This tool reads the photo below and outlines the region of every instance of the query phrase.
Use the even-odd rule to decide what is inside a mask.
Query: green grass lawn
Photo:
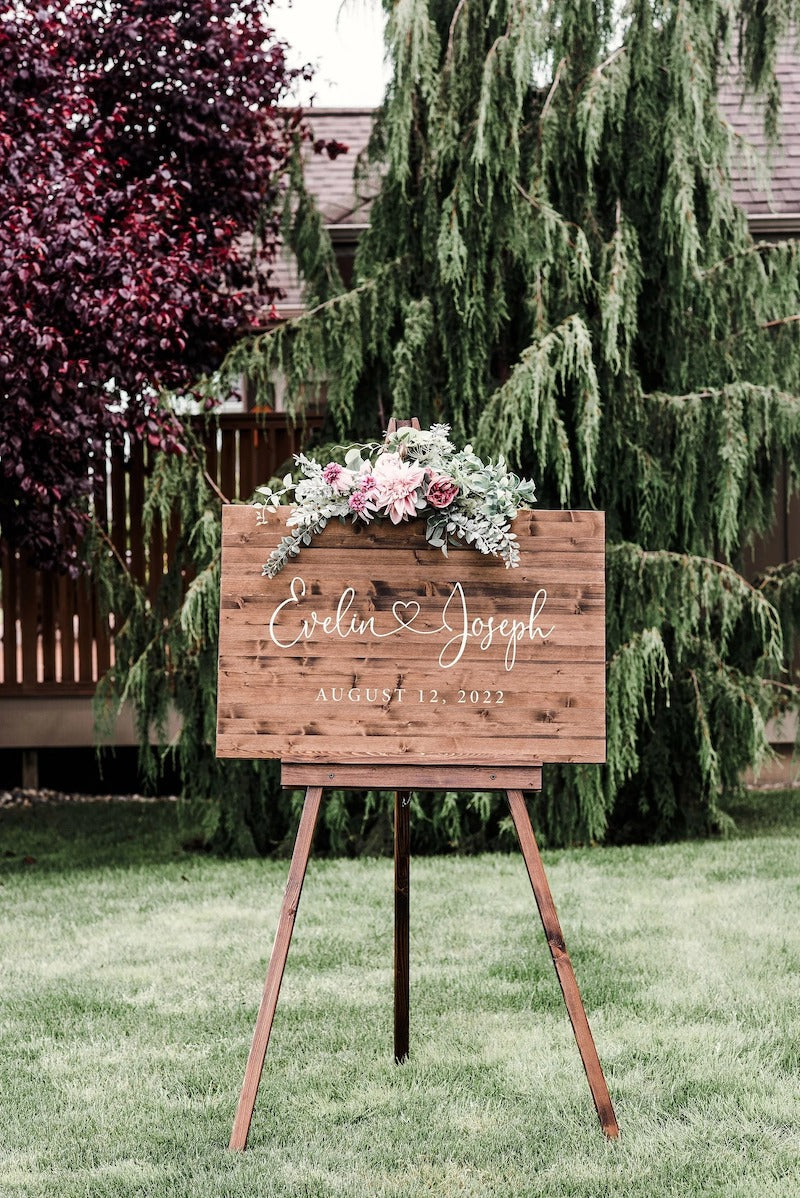
[[[184,852],[170,804],[89,805],[0,811],[0,1195],[4,1198],[265,1198],[269,1196],[509,1196],[795,1198],[800,1192],[800,793],[753,795],[736,815],[741,834],[726,841],[546,853],[545,864],[623,1133],[616,1143],[601,1135],[520,856],[414,859],[412,863],[412,1057],[400,1068],[392,1062],[392,864],[387,860],[315,861],[310,867],[246,1154],[226,1150],[286,875],[286,862],[223,861]]]

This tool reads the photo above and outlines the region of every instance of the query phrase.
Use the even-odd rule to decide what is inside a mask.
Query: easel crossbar
[[[281,786],[298,788],[313,785],[333,788],[393,790],[400,789],[457,790],[540,790],[542,782],[542,766],[538,763],[523,767],[515,766],[495,767],[461,762],[453,766],[395,763],[314,763],[302,760],[283,759],[281,774]]]

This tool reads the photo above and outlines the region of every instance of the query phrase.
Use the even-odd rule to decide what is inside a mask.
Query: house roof
[[[311,108],[304,115],[313,133],[313,140],[305,146],[305,176],[307,188],[315,197],[324,221],[335,243],[354,245],[359,235],[368,225],[370,204],[379,187],[377,181],[360,184],[357,195],[354,173],[359,156],[367,146],[374,116],[373,108]],[[294,256],[285,249],[274,262],[271,282],[285,292],[284,298],[275,302],[275,308],[280,319],[290,318],[303,311],[302,289]],[[332,159],[325,151],[318,153],[313,150],[314,141],[328,142],[332,140],[342,143],[349,148]]]
[[[735,201],[747,212],[751,231],[756,235],[763,233],[783,234],[800,232],[800,54],[790,43],[779,49],[776,71],[781,92],[777,145],[769,147],[763,124],[763,104],[751,94],[744,94],[742,84],[731,76],[723,85],[720,92],[720,105],[723,115],[737,133],[750,143],[770,182],[769,191],[765,191],[758,180],[743,165],[740,173],[735,173],[732,180]]]
[[[744,166],[732,178],[734,199],[747,213],[751,230],[755,236],[800,235],[800,53],[788,44],[778,52],[777,73],[781,94],[777,144],[770,148],[764,131],[762,103],[744,90],[732,71],[720,89],[720,109],[732,128],[751,145],[771,184],[768,193]],[[306,185],[315,198],[335,243],[353,246],[368,224],[370,206],[379,186],[377,180],[361,185],[358,195],[353,175],[360,154],[367,148],[375,110],[370,108],[310,108],[305,115],[316,142],[339,141],[349,148],[332,159],[324,152],[314,153],[313,141],[306,146]],[[291,318],[303,311],[302,289],[293,255],[285,250],[273,266],[272,282],[286,293],[275,305],[279,319]]]
[[[331,160],[326,153],[314,153],[312,146],[307,153],[305,174],[307,187],[316,197],[323,216],[329,226],[365,226],[368,222],[369,206],[377,191],[377,184],[367,187],[364,194],[357,196],[354,181],[354,172],[358,157],[367,146],[374,118],[374,108],[333,109],[312,109],[305,114],[316,140],[327,141],[334,139],[348,146],[348,151]]]

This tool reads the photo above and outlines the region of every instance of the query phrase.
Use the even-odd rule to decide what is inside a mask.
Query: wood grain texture
[[[308,762],[325,762],[331,755],[364,765],[384,762],[450,765],[496,766],[499,760],[502,765],[527,765],[533,760],[585,763],[598,762],[604,752],[605,742],[603,737],[580,739],[574,736],[569,737],[570,753],[564,750],[563,740],[554,735],[550,740],[541,735],[526,738],[508,737],[469,738],[463,735],[415,737],[410,733],[399,737],[373,737],[362,729],[354,728],[354,735],[341,735],[334,737],[270,735],[217,735],[217,755],[225,757],[289,757]],[[535,751],[528,748],[529,744],[536,746]]]
[[[297,834],[266,979],[229,1144],[229,1150],[242,1151],[246,1148],[249,1131],[282,982],[321,802],[322,788],[308,786]]]
[[[234,506],[223,510],[223,526],[217,750],[219,756],[291,757],[301,761],[502,766],[539,762],[596,762],[605,760],[605,601],[603,513],[592,512],[523,512],[514,523],[522,559],[517,570],[467,547],[452,548],[447,557],[425,543],[424,523],[363,526],[332,524],[273,580],[261,576],[262,564],[286,531],[286,507],[259,523],[255,507]]]
[[[608,1138],[617,1138],[619,1133],[618,1123],[562,932],[554,902],[522,792],[514,789],[508,789],[508,802],[553,963],[576,1040],[602,1130]]]
[[[395,909],[394,946],[394,1054],[396,1063],[403,1063],[408,1058],[410,1041],[410,974],[409,970],[410,914],[410,790],[397,790],[395,794],[394,825],[394,887]]]
[[[281,765],[281,783],[284,787],[299,788],[309,785],[340,788],[393,790],[397,788],[412,790],[417,789],[440,790],[540,790],[542,782],[542,765],[507,767],[412,765],[397,763],[369,765],[345,763],[323,763],[296,761],[288,761],[284,758]]]

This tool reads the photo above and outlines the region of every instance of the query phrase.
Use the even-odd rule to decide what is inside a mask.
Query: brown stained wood
[[[391,645],[387,639],[399,631],[392,610],[368,613],[367,620],[373,617],[381,642],[366,633],[345,631],[343,636],[330,619],[328,628],[315,637],[305,636],[306,611],[292,610],[292,620],[275,618],[272,629],[284,648],[294,647],[294,660],[308,657],[361,660],[368,658],[370,662],[424,660],[439,657],[449,643],[452,650],[444,657],[446,671],[465,660],[491,670],[497,679],[512,671],[505,664],[506,638],[498,631],[482,657],[476,651],[483,637],[475,633],[469,634],[476,652],[472,654],[458,653],[458,636],[464,626],[473,626],[472,613],[476,609],[475,595],[471,595],[470,618],[444,628],[441,617],[437,621],[422,612],[414,622],[413,638],[404,636]],[[557,651],[562,660],[600,660],[603,655],[600,645],[605,625],[601,616],[580,618],[552,613],[554,624],[546,640],[526,635],[517,648],[517,664],[523,656],[529,663],[546,654],[552,661]],[[278,656],[270,638],[269,618],[264,625],[242,624],[229,612],[220,616],[220,631],[226,654],[245,658],[264,655],[274,659]],[[437,664],[435,674],[425,677],[427,682],[439,677]],[[317,612],[327,617],[331,607]],[[440,627],[442,631],[436,641],[436,632]],[[574,655],[564,654],[570,647]]]
[[[127,516],[128,507],[127,498],[127,465],[123,451],[120,447],[112,451],[110,461],[111,491],[111,510],[109,514],[111,539],[123,560],[127,560],[128,539]]]
[[[39,592],[39,576],[21,556],[19,560],[18,585],[18,599],[22,638],[22,682],[27,685],[34,684],[41,681],[38,676],[38,639],[41,614]]]
[[[93,626],[92,597],[87,579],[79,578],[76,582],[76,607],[78,619],[78,642],[79,682],[84,683],[93,681],[94,674],[93,667]]]
[[[604,707],[601,696],[572,695],[562,698],[550,695],[550,704],[546,707],[539,703],[534,695],[518,694],[515,702],[511,692],[503,692],[503,704],[492,705],[494,696],[499,695],[499,691],[465,691],[461,687],[456,693],[458,707],[467,704],[459,701],[462,695],[472,696],[472,703],[486,727],[495,725],[519,731],[529,728],[531,724],[585,725],[587,721],[596,721],[598,727],[602,726]],[[402,704],[379,701],[383,692],[379,688],[357,686],[344,693],[342,701],[351,703],[354,716],[360,719],[376,718],[389,724],[421,722],[424,728],[440,715],[444,725],[450,717],[443,709],[453,702],[453,694],[449,689],[438,692],[438,702],[432,702],[425,691],[422,702],[417,696],[407,696]],[[269,727],[270,719],[265,710],[270,695],[253,695],[246,692],[239,702],[219,705],[218,719],[225,721],[251,725],[253,730],[258,731]],[[310,717],[307,702],[300,691],[287,697],[281,708],[287,721],[293,720],[305,725],[310,720],[320,725],[340,718],[336,711],[325,712],[323,703]],[[334,687],[323,688],[333,694]]]
[[[440,565],[450,567],[448,571],[437,570],[428,579],[419,570],[430,562],[432,549],[408,551],[401,547],[388,546],[367,553],[355,548],[345,556],[343,548],[326,552],[324,557],[315,556],[305,547],[305,557],[295,557],[283,571],[284,578],[302,574],[309,595],[320,593],[315,589],[331,577],[350,579],[354,563],[361,568],[371,588],[363,593],[378,598],[396,584],[398,575],[403,576],[405,584],[415,597],[448,595],[454,577],[459,577],[464,569],[474,564],[471,559],[476,550],[441,555]],[[486,563],[478,577],[472,570],[470,580],[501,602],[508,594],[509,580],[513,580],[512,592],[518,588],[521,578],[527,583],[540,579],[554,599],[604,600],[605,578],[603,558],[597,554],[548,551],[538,554],[535,564],[528,556],[514,570],[498,569],[494,557],[486,557]],[[260,568],[253,574],[253,547],[243,549],[239,545],[225,549],[226,569],[225,593],[238,600],[258,602],[263,595],[263,574]]]
[[[375,764],[392,759],[407,764],[460,765],[465,763],[493,767],[500,761],[503,765],[528,766],[533,760],[558,761],[577,763],[597,763],[605,750],[605,738],[570,739],[571,752],[565,753],[557,737],[491,737],[482,742],[478,737],[448,736],[424,737],[408,735],[378,737],[355,733],[334,737],[221,734],[217,736],[217,755],[221,757],[286,757],[311,762],[325,760],[333,743],[337,756],[355,761]]]
[[[252,496],[256,486],[267,480],[258,477],[256,470],[256,448],[255,439],[258,435],[257,430],[241,430],[239,436],[239,497],[246,500]]]
[[[397,1063],[403,1063],[409,1056],[410,992],[409,949],[410,906],[410,790],[397,790],[395,794],[394,825],[394,885],[395,907],[394,946],[394,1056]]]
[[[418,417],[413,417],[406,419],[391,417],[387,425],[387,434],[395,432],[399,429],[408,428],[420,430],[420,423]]]
[[[237,433],[236,428],[222,427],[222,442],[220,456],[220,490],[230,501],[238,497],[236,475],[237,443],[236,445]]]
[[[230,668],[231,657],[220,667],[231,687],[235,687],[242,703],[264,703],[273,695],[275,687],[284,687],[286,677],[276,670],[265,669],[253,674]],[[583,681],[587,672],[577,667],[572,675],[560,674],[557,681],[558,687],[549,692],[550,700],[558,707],[578,706],[588,708],[598,708],[604,705],[603,689]],[[328,688],[341,683],[341,674],[335,672],[335,663],[327,670],[322,661],[298,669],[297,678],[289,697],[290,701],[307,683]],[[370,669],[354,670],[350,680],[353,687],[361,688],[365,699],[372,702],[376,686],[380,690],[392,686],[396,680],[390,673],[381,674]],[[514,683],[505,687],[505,694],[520,707],[530,707],[538,703],[536,687],[523,689]],[[468,689],[470,678],[462,673],[455,673],[448,686],[459,691]]]
[[[73,683],[75,678],[75,663],[74,658],[75,642],[73,620],[73,615],[75,608],[75,583],[65,575],[60,575],[58,581],[58,613],[61,683]]]
[[[526,737],[538,736],[553,738],[572,734],[602,737],[605,727],[604,711],[505,712],[502,708],[483,708],[480,720],[480,732],[488,736],[495,732],[499,735]],[[431,735],[438,730],[444,735],[453,726],[443,704],[435,709],[418,703],[416,711],[405,705],[384,710],[374,705],[354,705],[351,710],[351,719],[358,722],[359,732],[366,736],[399,735],[404,732]],[[298,708],[281,708],[281,727],[286,736],[334,736],[343,724],[339,712],[318,715]],[[275,721],[264,714],[254,719],[250,714],[251,709],[238,707],[218,715],[218,727],[221,735],[241,733],[250,736],[271,733]]]
[[[317,630],[327,615],[337,640],[362,635],[372,642],[379,627],[390,615],[398,594],[404,595],[404,605],[420,609],[403,615],[409,617],[415,629],[434,629],[443,625],[443,605],[448,604],[448,621],[455,632],[460,626],[465,597],[468,618],[485,619],[484,607],[494,616],[494,625],[520,617],[527,625],[532,601],[540,590],[546,590],[546,607],[537,621],[544,635],[559,616],[556,632],[565,627],[596,629],[604,623],[604,605],[602,596],[589,599],[573,595],[551,595],[550,587],[539,579],[532,589],[524,575],[515,576],[510,595],[508,583],[501,588],[483,586],[468,578],[455,578],[444,587],[431,588],[428,592],[410,589],[408,572],[398,571],[394,577],[381,580],[380,584],[366,584],[352,596],[349,589],[352,580],[360,580],[361,575],[351,570],[346,577],[332,574],[311,582],[296,575],[287,575],[285,582],[286,605],[275,615],[274,626],[280,633],[291,632],[298,643],[315,640],[306,634],[302,621],[316,618]],[[268,627],[264,621],[264,594],[246,594],[234,587],[223,594],[221,620],[230,623],[244,635],[268,635]],[[519,595],[523,587],[532,592],[525,609],[521,609]],[[540,648],[552,642],[552,637],[537,634]],[[333,620],[341,599],[341,620]]]
[[[393,790],[398,787],[403,789],[456,790],[506,790],[513,787],[522,790],[537,790],[541,788],[542,773],[541,766],[533,765],[522,767],[489,767],[464,764],[443,766],[407,765],[395,762],[387,764],[350,763],[329,763],[290,761],[284,758],[281,764],[281,785],[290,788],[317,785],[328,787]]]
[[[160,519],[154,522],[150,543],[148,547],[147,564],[147,591],[151,604],[155,602],[159,587],[162,581],[164,572],[164,540]]]
[[[381,743],[375,749],[382,748],[388,752],[391,744],[406,744],[406,751],[412,752],[412,737],[427,738],[420,748],[420,760],[429,760],[432,746],[441,741],[444,751],[448,729],[444,722],[435,725],[425,720],[399,720],[390,725],[380,719],[363,716],[351,716],[358,726],[350,738],[342,738],[348,745],[378,738]],[[513,744],[515,761],[519,762],[526,745],[533,750],[526,760],[547,758],[546,750],[558,751],[559,742],[568,737],[580,746],[601,739],[606,725],[599,720],[593,737],[579,735],[564,724],[532,724],[526,727],[497,727],[497,738],[490,738],[491,726],[480,727],[487,735],[474,741],[496,739],[506,747]],[[323,743],[337,736],[342,723],[337,719],[325,720],[286,722],[280,732],[288,744],[301,743],[308,739],[310,751],[319,752]],[[224,720],[220,723],[219,737],[241,737],[256,742],[257,738],[271,736],[271,726],[266,721]],[[468,743],[465,737],[450,737],[464,745]]]
[[[285,577],[299,574],[311,582],[319,581],[319,575],[349,578],[350,572],[347,567],[355,562],[359,564],[366,578],[375,580],[375,593],[379,593],[380,583],[388,585],[397,581],[397,576],[405,574],[409,585],[408,570],[418,571],[421,566],[426,567],[434,551],[448,567],[450,574],[457,578],[462,570],[472,565],[471,558],[478,551],[449,549],[447,557],[438,550],[422,547],[413,550],[400,546],[385,545],[366,552],[357,546],[315,551],[308,546],[284,568]],[[534,561],[533,553],[517,567],[508,570],[500,560],[487,555],[481,581],[490,589],[493,585],[501,596],[510,578],[523,579],[528,583],[543,578],[552,585],[562,581],[557,575],[565,575],[564,581],[575,587],[580,580],[602,585],[604,576],[604,558],[601,552],[595,551],[549,549],[538,553]],[[246,587],[262,575],[261,569],[271,550],[266,546],[262,555],[253,560],[252,552],[242,552],[242,546],[237,546],[226,554],[226,572],[232,584],[238,588]],[[256,575],[251,571],[256,563]]]
[[[128,516],[130,541],[130,564],[132,573],[137,582],[144,584],[145,578],[146,548],[142,533],[142,519],[144,503],[145,463],[145,449],[141,443],[134,443],[130,449],[129,472]]]
[[[553,589],[553,599],[571,599],[576,613],[582,614],[584,597],[588,603],[604,593],[604,569],[602,557],[595,555],[593,564],[581,563],[578,555],[548,554],[535,568],[525,564],[511,572],[490,574],[495,561],[489,557],[479,578],[475,573],[473,561],[464,555],[433,558],[434,550],[405,555],[402,550],[387,550],[369,555],[353,552],[345,562],[345,549],[337,552],[338,562],[321,563],[316,559],[296,559],[274,579],[265,582],[281,582],[288,592],[294,579],[297,593],[308,600],[324,593],[336,584],[340,593],[355,579],[362,585],[358,593],[363,603],[368,599],[378,603],[402,587],[409,598],[448,598],[456,582],[471,583],[473,590],[502,602],[517,594],[523,586],[533,594],[540,588]],[[258,582],[261,576],[261,559],[230,565],[228,553],[223,552],[225,563],[225,586],[222,592],[223,601],[233,600],[239,607],[263,601],[264,584]],[[432,561],[439,582],[424,579]]]
[[[409,1057],[410,787],[449,788],[483,785],[476,770],[465,780],[464,767],[414,766],[399,774],[397,766],[384,761],[376,767],[364,762],[283,761],[282,785],[306,784],[307,790],[277,931],[229,1148],[242,1151],[246,1146],[309,854],[323,788],[348,785],[363,789],[395,784],[394,864],[395,920],[394,943],[394,1053],[398,1064]],[[497,766],[491,773],[491,781],[505,781],[509,805],[551,955],[602,1128],[608,1138],[617,1138],[619,1127],[591,1033],[525,803],[521,785],[512,784],[513,770]],[[535,790],[541,785],[541,768],[538,764],[521,775]]]
[[[600,512],[522,512],[515,525],[522,561],[517,570],[471,549],[456,549],[447,557],[425,544],[423,521],[395,527],[388,523],[355,532],[351,526],[331,525],[274,579],[262,578],[261,565],[286,531],[287,507],[260,524],[258,509],[239,506],[223,510],[218,739],[218,754],[341,759],[340,744],[363,760],[379,759],[381,753],[432,764],[438,759],[449,764],[465,753],[485,764],[524,764],[533,760],[596,762],[605,758],[605,601],[603,518]]]
[[[571,963],[566,947],[549,885],[521,790],[508,789],[508,802],[555,969],[572,1026],[598,1116],[604,1133],[609,1139],[619,1136],[619,1127]]]
[[[0,569],[2,576],[3,646],[3,684],[10,688],[23,680],[17,677],[17,651],[16,640],[18,560],[6,541],[1,541],[0,546]]]
[[[241,1151],[246,1147],[253,1112],[266,1054],[305,876],[320,806],[322,787],[308,786],[294,848],[274,942],[239,1101],[228,1148]]]
[[[592,587],[582,586],[580,598],[576,598],[575,586],[563,585],[564,571],[549,571],[550,576],[538,582],[547,589],[547,610],[567,616],[582,616],[594,611],[600,613],[604,610],[604,586],[601,581]],[[224,620],[234,615],[235,623],[243,628],[264,628],[258,613],[263,610],[263,586],[250,575],[247,579],[231,579],[230,573],[226,579],[225,591],[219,593]],[[401,582],[408,597],[419,600],[420,604],[432,606],[432,600],[447,600],[453,591],[453,581],[443,585],[420,585],[413,589],[406,573],[392,580],[371,581],[361,592],[366,615],[389,609],[392,599],[391,589]],[[502,579],[496,586],[472,585],[471,592],[491,601],[500,616],[513,616],[519,604],[508,594],[508,587]],[[319,580],[304,578],[306,592],[312,605],[331,579],[326,575]],[[345,583],[352,578],[348,575]]]
[[[56,642],[57,576],[38,571],[38,579],[41,590],[41,642],[42,682],[53,683],[56,679]]]
[[[392,545],[424,550],[428,549],[423,521],[410,522],[395,526],[390,523],[359,525],[335,520],[328,524],[307,549],[315,553],[334,548],[352,548],[354,543],[360,549],[382,548]],[[537,548],[543,548],[552,540],[562,546],[576,547],[583,543],[590,545],[604,535],[604,513],[590,511],[542,511],[520,512],[514,529],[536,539]],[[229,524],[230,543],[243,545],[262,542],[263,534],[261,528],[274,528],[278,531],[275,541],[283,534],[287,509],[279,509],[273,514],[269,514],[267,524],[256,531],[242,513],[235,523]],[[472,548],[458,543],[450,551],[454,553],[473,553]]]
[[[554,682],[549,694],[552,702],[568,708],[573,697],[580,696],[585,707],[601,707],[604,693],[594,681],[582,685],[582,680],[599,662],[575,661],[560,665],[555,661],[537,661],[537,666],[526,672],[532,685],[520,686],[517,682],[503,687],[503,695],[517,700],[517,706],[524,707],[528,701],[539,702],[547,682],[547,668],[552,665]],[[306,658],[298,668],[297,677],[292,684],[291,695],[298,695],[308,686],[316,685],[329,690],[334,686],[361,686],[373,696],[377,685],[381,690],[381,703],[384,697],[382,691],[398,682],[397,668],[388,667],[381,671],[377,668],[380,662],[369,661],[353,670],[345,680],[337,670],[337,661],[320,658]],[[270,669],[261,657],[248,659],[225,657],[220,662],[220,672],[224,676],[229,695],[235,696],[242,702],[248,702],[249,698],[266,701],[269,696],[274,697],[273,687],[286,688],[286,675]],[[454,672],[453,682],[447,684],[448,688],[467,692],[471,676]],[[402,666],[402,673],[407,673],[407,660]]]
[[[109,625],[109,616],[104,610],[99,596],[96,592],[93,596],[94,610],[94,630],[97,661],[97,670],[98,678],[102,677],[109,668],[111,659],[111,633]]]
[[[476,550],[466,547],[450,547],[447,556],[425,545],[412,548],[400,541],[377,545],[365,551],[352,532],[353,544],[333,547],[307,546],[285,568],[286,574],[299,573],[312,578],[319,573],[348,575],[347,564],[363,557],[363,566],[373,577],[384,578],[424,565],[434,552],[457,573],[470,565]],[[529,579],[546,570],[575,571],[601,582],[605,559],[594,541],[595,549],[566,547],[541,549],[534,542],[529,559],[513,569],[513,576]],[[226,564],[231,578],[252,579],[253,545],[244,546],[238,544],[226,547]],[[498,557],[483,555],[487,558],[482,572],[487,582],[503,586],[512,573]],[[265,545],[262,559],[255,559],[258,566],[264,565],[272,546]],[[261,569],[257,569],[256,577],[261,576]]]
[[[566,696],[577,689],[583,694],[603,694],[603,684],[596,668],[603,656],[586,647],[578,646],[571,660],[567,661],[557,652],[538,651],[526,664],[525,679],[515,670],[506,670],[502,663],[505,694],[521,696],[528,695],[536,700],[549,679],[552,686],[550,693],[562,693]],[[219,671],[231,685],[241,689],[245,701],[248,689],[270,688],[272,678],[280,686],[286,686],[286,675],[267,651],[267,637],[242,638],[239,644],[219,658]],[[313,650],[296,657],[291,685],[317,682],[321,685],[343,684],[341,661],[333,654],[322,655]],[[348,686],[389,686],[397,683],[398,665],[396,657],[370,655],[353,662],[345,680]],[[447,686],[451,689],[467,689],[474,684],[473,664],[463,659],[447,670]],[[425,653],[405,655],[403,665],[418,658],[425,659]]]

